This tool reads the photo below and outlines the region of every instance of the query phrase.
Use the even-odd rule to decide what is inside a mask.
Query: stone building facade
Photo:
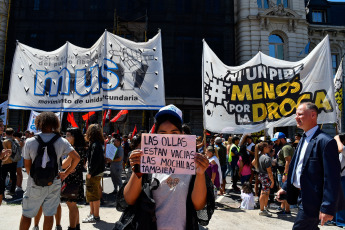
[[[328,34],[330,39],[332,58],[333,72],[335,73],[340,63],[341,58],[345,51],[345,19],[338,19],[343,18],[341,14],[341,9],[345,10],[345,3],[339,3],[329,2],[325,0],[312,0],[308,1],[294,0],[235,0],[235,33],[236,45],[235,45],[237,65],[243,64],[252,58],[259,51],[271,56],[288,61],[297,61],[303,58]],[[282,131],[291,135],[299,131],[294,127],[277,127],[276,130]],[[335,130],[333,125],[324,125],[323,127],[329,134],[335,134]]]

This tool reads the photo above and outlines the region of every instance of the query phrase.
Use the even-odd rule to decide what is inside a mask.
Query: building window
[[[284,42],[282,38],[279,36],[274,34],[269,36],[269,56],[279,59],[283,60],[284,58]]]
[[[265,9],[269,8],[268,0],[257,0],[258,7],[261,8],[267,8]]]
[[[40,1],[38,0],[34,0],[34,10],[39,10]]]
[[[205,7],[206,13],[217,14],[219,13],[220,7],[220,1],[218,0],[206,0],[205,3]]]
[[[287,8],[288,6],[288,0],[277,0],[277,5],[282,4],[283,4],[284,8]]]
[[[314,11],[312,11],[312,22],[321,23],[325,23],[326,21],[326,15],[324,11],[316,10]]]
[[[333,54],[331,55],[332,59],[332,65],[333,75],[334,77],[337,71],[338,56],[337,54]]]

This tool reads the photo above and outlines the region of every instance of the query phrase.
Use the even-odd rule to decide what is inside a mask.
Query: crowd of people
[[[342,191],[345,191],[345,134],[336,135],[333,140],[317,127],[317,107],[310,103],[303,103],[298,107],[296,117],[297,125],[306,134],[296,133],[293,140],[281,132],[276,132],[273,137],[261,137],[250,134],[230,135],[225,140],[225,134],[210,135],[205,129],[204,136],[196,136],[195,175],[143,174],[138,170],[142,153],[141,146],[141,133],[124,135],[102,133],[101,125],[91,124],[84,135],[79,128],[68,128],[65,133],[60,133],[60,122],[52,112],[43,112],[35,120],[36,126],[41,132],[36,135],[27,131],[23,134],[10,128],[4,129],[3,121],[0,120],[0,133],[3,137],[0,147],[0,205],[5,193],[5,189],[9,179],[11,185],[6,193],[11,195],[22,190],[22,167],[29,174],[27,186],[23,196],[20,229],[29,229],[34,217],[34,230],[38,230],[38,225],[43,212],[44,218],[43,229],[52,229],[55,216],[57,230],[61,229],[61,212],[60,199],[66,201],[69,211],[69,230],[80,229],[80,220],[84,223],[94,223],[100,221],[99,209],[102,198],[101,180],[108,165],[114,189],[112,193],[116,198],[116,209],[124,213],[113,229],[140,229],[141,225],[148,229],[199,229],[197,225],[208,225],[215,208],[215,200],[217,196],[225,196],[231,193],[239,194],[242,200],[239,208],[248,210],[259,208],[259,215],[270,217],[269,202],[280,202],[280,206],[276,213],[280,215],[291,215],[290,204],[298,205],[299,210],[294,229],[316,229],[320,219],[322,225],[327,221],[333,221],[341,226],[345,226],[345,211]],[[170,105],[162,108],[156,115],[153,133],[161,134],[192,135],[190,128],[183,123],[182,112],[176,106]],[[77,203],[87,201],[90,207],[90,214],[84,218],[79,216]],[[309,193],[321,193],[313,201],[318,207],[317,215],[310,210],[308,197]],[[111,158],[104,153],[114,144],[116,151],[115,156]],[[53,176],[48,179],[48,174],[38,170],[52,171]],[[121,177],[127,172],[126,181]],[[231,189],[227,189],[226,184],[231,184]],[[255,204],[255,195],[259,201]],[[43,179],[41,174],[47,174]],[[86,178],[82,178],[85,171]]]

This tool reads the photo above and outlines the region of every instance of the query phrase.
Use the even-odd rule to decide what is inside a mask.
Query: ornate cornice
[[[299,14],[292,10],[288,8],[284,8],[284,5],[282,4],[277,5],[270,1],[269,5],[269,9],[259,14],[260,17],[271,16],[284,17],[297,18],[301,18],[301,16]]]

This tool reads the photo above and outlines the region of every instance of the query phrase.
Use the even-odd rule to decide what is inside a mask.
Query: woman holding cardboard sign
[[[154,173],[152,174],[145,174],[139,173],[136,167],[140,165],[141,160],[142,150],[133,150],[129,159],[133,171],[128,183],[123,186],[117,196],[117,210],[125,212],[120,219],[115,225],[115,229],[199,229],[198,224],[207,225],[213,213],[215,205],[212,182],[205,172],[209,164],[207,158],[200,154],[196,153],[194,158],[195,166],[195,175],[163,174]],[[182,111],[173,105],[169,105],[159,110],[155,117],[155,133],[160,134],[182,134]]]

